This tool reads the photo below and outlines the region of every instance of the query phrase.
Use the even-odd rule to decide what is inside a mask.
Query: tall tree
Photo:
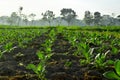
[[[53,12],[54,11],[47,10],[46,12],[41,14],[43,17],[42,19],[48,21],[49,25],[50,27],[51,25],[51,21],[54,19],[55,15]]]
[[[94,15],[94,24],[98,26],[101,24],[101,17],[102,19],[101,14],[100,12],[95,12]]]
[[[87,25],[90,25],[93,21],[92,17],[93,19],[93,17],[90,11],[85,11],[84,20]]]
[[[36,15],[37,14],[32,13],[28,16],[31,18],[32,24],[33,25],[34,25],[33,21],[34,23],[34,19]]]
[[[17,23],[17,19],[18,21],[19,17],[16,12],[12,12],[11,16],[8,18],[8,24],[9,22],[11,26],[18,24]]]
[[[120,22],[120,15],[118,15],[117,18]]]
[[[76,17],[77,16],[75,11],[71,9],[63,8],[61,11],[62,19],[66,20],[68,23],[68,27],[72,19],[75,19]]]
[[[26,27],[28,24],[28,16],[24,14],[21,14],[22,18],[25,23]]]
[[[101,21],[101,25],[104,26],[110,26],[111,22],[111,16],[109,15],[103,15]]]
[[[18,21],[18,27],[20,25],[21,17],[22,17],[22,13],[23,7],[19,7],[19,12],[18,10],[19,13],[18,14],[20,17]]]

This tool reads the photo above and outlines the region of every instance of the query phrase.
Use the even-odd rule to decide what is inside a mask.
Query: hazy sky
[[[0,0],[0,16],[7,15],[9,16],[12,12],[18,12],[19,7],[22,6],[23,8],[23,12],[21,13],[27,14],[27,15],[31,13],[35,13],[37,18],[41,18],[41,13],[46,11],[47,10],[51,10],[57,15],[55,16],[59,16],[60,14],[60,10],[63,8],[71,8],[76,11],[76,12],[78,16],[78,18],[82,19],[84,16],[84,12],[87,10],[91,11],[93,14],[96,10],[97,11],[101,12],[101,14],[107,14],[111,15],[112,13],[116,13],[114,14],[119,15],[120,13],[120,0]]]

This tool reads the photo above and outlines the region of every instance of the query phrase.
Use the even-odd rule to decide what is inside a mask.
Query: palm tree
[[[23,7],[19,7],[19,13],[18,14],[20,17],[18,20],[18,27],[20,24],[21,18],[22,17],[22,13]]]

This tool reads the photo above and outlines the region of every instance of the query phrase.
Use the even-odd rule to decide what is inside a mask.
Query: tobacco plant
[[[13,46],[13,44],[14,43],[10,42],[8,43],[4,46],[4,50],[8,51],[9,52],[10,52]]]
[[[112,54],[117,55],[119,51],[116,47],[112,47],[112,51],[111,49]]]
[[[68,60],[67,60],[64,65],[66,67],[70,67],[72,64],[72,62]]]
[[[115,70],[116,71],[108,71],[103,74],[104,76],[105,77],[109,79],[116,80],[120,80],[120,60],[116,60],[114,64]]]
[[[94,67],[100,68],[104,68],[106,66],[106,62],[105,62],[107,55],[110,51],[109,49],[106,53],[99,53],[95,56],[94,63],[92,63],[96,66]]]
[[[82,46],[78,48],[82,50],[78,50],[81,51],[81,55],[82,55],[86,58],[81,60],[80,59],[80,63],[84,64],[88,64],[91,63],[93,56],[93,54],[94,48],[89,48],[89,46],[88,45],[84,43],[80,43],[80,46]]]
[[[48,59],[49,60],[52,55],[53,54],[49,54],[45,55],[44,52],[38,51],[37,54],[38,58],[40,59],[40,63],[37,65],[32,64],[28,64],[27,69],[32,69],[38,76],[41,80],[46,80],[45,76],[46,72],[46,68],[45,70]]]
[[[56,33],[54,29],[53,29],[48,33],[50,34],[48,34],[52,42],[53,41],[55,40],[55,35],[56,37],[57,31]]]

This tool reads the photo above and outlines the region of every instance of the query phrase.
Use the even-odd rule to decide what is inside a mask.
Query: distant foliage
[[[77,16],[75,11],[71,9],[63,8],[61,11],[62,19],[66,20],[68,23],[68,27],[72,19],[75,19],[76,17]]]
[[[55,16],[54,12],[49,10],[46,10],[48,11],[42,13],[41,16],[42,14],[42,19],[35,19],[35,18],[37,15],[33,13],[32,13],[28,15],[22,13],[23,9],[23,7],[19,7],[18,11],[17,12],[13,12],[12,11],[11,16],[1,16],[0,19],[0,24],[4,25],[17,26],[120,26],[120,16],[119,14],[116,18],[115,16],[117,16],[113,13],[110,15],[101,15],[101,13],[97,11],[95,12],[94,13],[89,11],[90,10],[86,11],[85,12],[83,20],[77,19],[77,17],[78,17],[76,13],[73,9],[69,8],[64,8],[60,10],[60,16],[56,17]]]

